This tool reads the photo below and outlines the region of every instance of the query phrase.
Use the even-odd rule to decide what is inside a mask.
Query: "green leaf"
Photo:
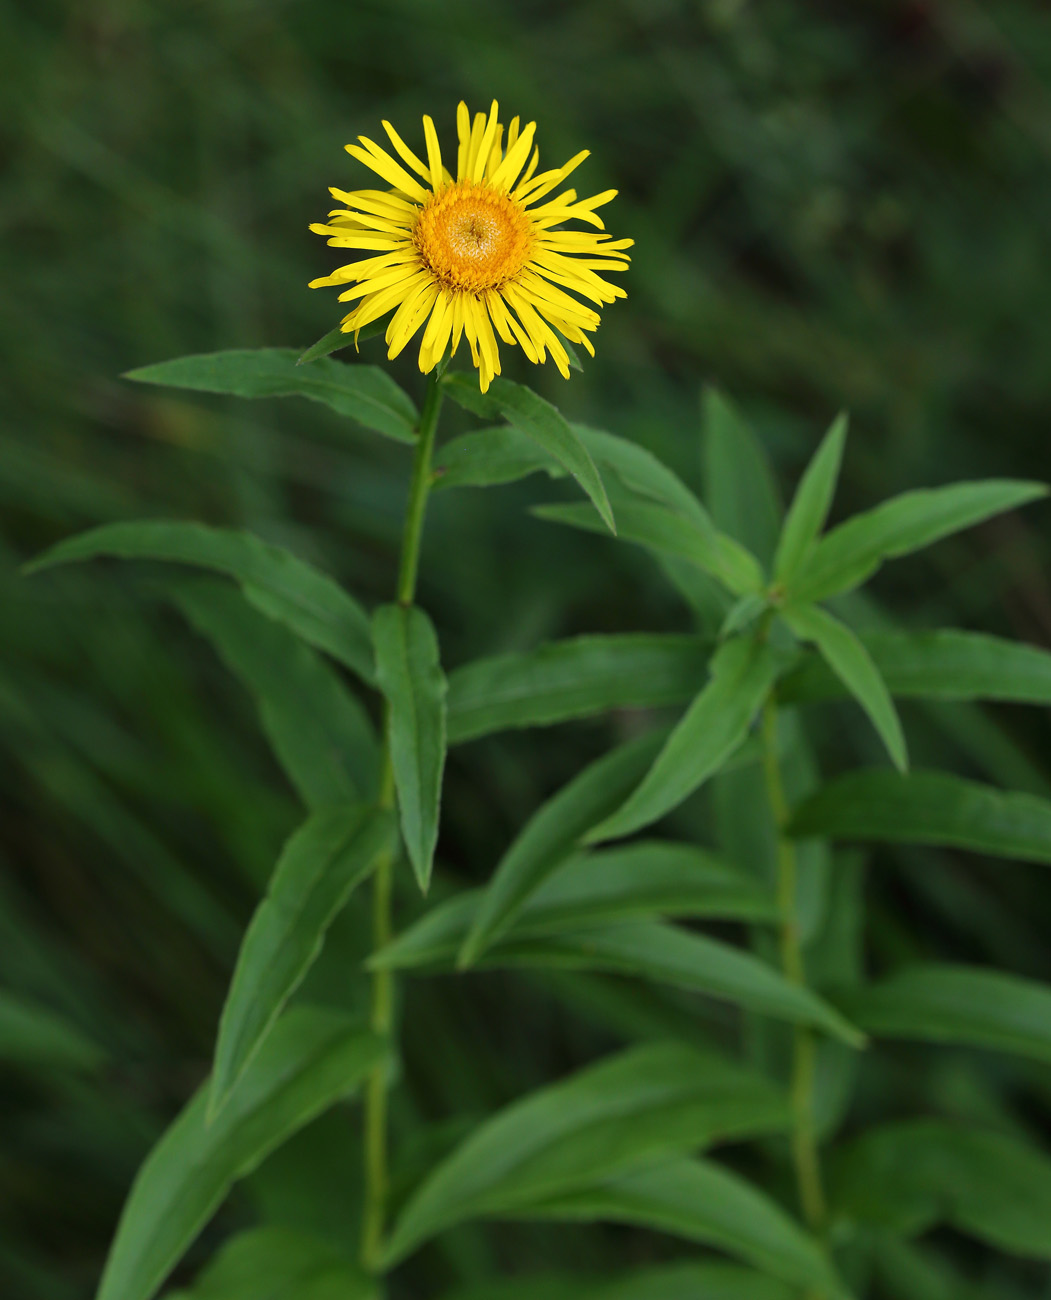
[[[612,512],[601,477],[587,449],[557,408],[525,386],[496,377],[482,400],[483,413],[498,412],[514,427],[531,438],[571,474],[589,498],[608,529],[616,533]],[[455,373],[446,376],[442,383],[456,402],[475,412],[480,409],[476,383],[466,375]]]
[[[453,487],[480,487],[500,485],[519,480],[535,472],[544,471],[553,478],[563,476],[563,469],[547,452],[529,437],[514,427],[496,426],[460,436],[443,445],[436,455],[433,474],[435,490]]]
[[[828,1003],[807,989],[787,980],[780,972],[755,956],[723,942],[661,922],[652,921],[609,925],[533,939],[511,935],[493,950],[485,964],[494,967],[543,967],[605,971],[642,978],[728,1001],[775,1018],[819,1028],[856,1048],[864,1045],[864,1036]]]
[[[367,616],[357,602],[330,578],[282,548],[270,545],[247,533],[176,521],[140,521],[104,525],[60,542],[25,567],[27,574],[59,564],[109,556],[180,563],[217,571],[238,581],[250,603],[273,619],[283,623],[309,644],[326,651],[370,684],[374,679],[373,657]]]
[[[658,555],[687,560],[703,572],[714,577],[736,595],[760,591],[764,583],[762,572],[756,558],[725,534],[708,532],[700,528],[693,519],[656,504],[625,503],[617,500],[618,535],[623,540],[638,544]],[[532,508],[532,513],[543,519],[598,533],[604,532],[587,507],[575,505],[545,505]]]
[[[948,700],[997,700],[1051,705],[1051,652],[985,634],[953,630],[924,632],[885,632],[864,634],[861,639],[893,695],[903,698],[915,697]],[[803,702],[833,698],[842,694],[842,684],[818,658],[809,658],[780,681],[777,694],[786,702]]]
[[[209,1085],[203,1085],[164,1134],[139,1171],[122,1214],[96,1300],[151,1300],[173,1267],[226,1196],[233,1183],[256,1167],[270,1152],[334,1102],[354,1092],[369,1072],[384,1060],[386,1044],[342,1015],[315,1008],[296,1008],[280,1019],[213,1125],[206,1122]]]
[[[810,1288],[831,1300],[847,1295],[818,1244],[772,1200],[736,1174],[710,1161],[681,1159],[620,1176],[590,1190],[554,1198],[531,1212],[530,1217],[572,1221],[610,1221],[648,1228],[721,1249],[790,1284]]]
[[[266,348],[187,356],[129,371],[124,377],[138,382],[250,398],[301,396],[315,400],[373,430],[403,442],[415,442],[418,414],[412,400],[390,377],[385,370],[372,366],[348,364],[330,359],[315,359],[301,366],[295,349]]]
[[[455,744],[508,728],[541,726],[622,708],[653,708],[680,704],[693,697],[704,680],[711,644],[701,637],[672,634],[623,634],[603,636],[586,636],[540,646],[528,652],[478,660],[454,670],[449,677],[449,742]]]
[[[56,1069],[91,1073],[101,1068],[106,1060],[106,1052],[58,1013],[35,1001],[0,989],[0,1061],[34,1069]]]
[[[647,768],[661,741],[661,732],[647,734],[613,750],[586,768],[541,807],[525,825],[496,868],[459,959],[461,967],[471,965],[490,943],[511,925],[524,902],[577,847],[582,835],[619,805]]]
[[[241,1233],[230,1240],[197,1279],[191,1290],[170,1294],[167,1300],[379,1300],[376,1280],[360,1272],[340,1249],[310,1234],[283,1226],[264,1226]]]
[[[836,1001],[855,1023],[875,1036],[959,1044],[1013,1053],[1051,1063],[1051,986],[997,970],[945,964],[911,966],[874,985],[864,986],[844,992]]]
[[[741,745],[755,716],[772,687],[776,673],[774,658],[765,644],[745,637],[725,642],[711,660],[712,677],[670,735],[649,772],[621,808],[589,833],[588,842],[621,837],[660,819],[698,789]]]
[[[374,611],[373,632],[378,682],[388,704],[390,745],[403,837],[421,891],[428,891],[439,824],[442,778],[446,749],[446,681],[440,665],[438,640],[428,616],[419,608],[388,605]]]
[[[789,588],[793,604],[818,602],[861,585],[888,559],[911,553],[983,520],[1046,495],[1048,489],[1041,483],[1011,480],[989,480],[905,493],[838,526],[821,539]]]
[[[714,538],[716,530],[711,518],[698,499],[674,472],[644,447],[618,436],[575,423],[573,428],[596,462],[610,469],[627,489],[659,503],[693,521],[701,531]]]
[[[353,889],[371,873],[380,854],[392,851],[395,828],[392,815],[360,804],[317,811],[290,837],[281,854],[264,899],[257,908],[242,942],[229,992],[221,1015],[210,1098],[209,1121],[220,1111],[274,1025],[286,1003],[320,953],[328,927],[346,904]]]
[[[876,666],[862,643],[852,631],[826,611],[816,606],[800,608],[788,608],[782,611],[785,621],[802,640],[813,642],[832,670],[864,710],[883,741],[895,765],[902,771],[907,770],[908,764],[906,745],[900,722],[890,694]]]
[[[798,838],[817,835],[846,839],[919,843],[958,848],[1007,858],[1051,864],[1051,802],[1032,795],[1005,792],[943,772],[913,771],[907,776],[885,770],[863,769],[828,784],[795,810],[788,832]]]
[[[637,1046],[510,1105],[485,1123],[431,1173],[409,1201],[392,1231],[385,1262],[393,1264],[440,1231],[468,1218],[518,1215],[534,1204],[595,1183],[657,1157],[696,1150],[716,1140],[783,1130],[791,1123],[786,1098],[765,1078],[723,1059],[677,1042]]]
[[[841,412],[833,422],[803,475],[783,526],[774,561],[774,577],[781,583],[791,583],[800,567],[807,561],[825,525],[836,488],[848,426],[848,416]]]
[[[746,547],[768,566],[773,555],[781,523],[782,507],[775,479],[764,449],[736,407],[717,389],[708,386],[702,394],[704,434],[702,446],[706,498],[717,526]]]
[[[388,322],[388,316],[370,322],[358,331],[345,332],[339,326],[326,334],[297,358],[296,365],[303,365],[342,349],[348,348],[385,332]]]
[[[305,804],[312,809],[374,796],[379,765],[378,746],[369,716],[328,664],[281,624],[255,611],[233,590],[207,580],[166,583],[174,601],[194,627],[212,642],[223,661],[256,697],[263,728],[278,759]]]
[[[870,1130],[837,1153],[832,1168],[832,1201],[838,1216],[900,1236],[916,1236],[943,1222],[1000,1250],[1036,1259],[1051,1260],[1051,1160],[1033,1147],[1003,1133],[936,1120],[898,1122]]]
[[[648,1268],[623,1271],[613,1282],[580,1275],[542,1273],[521,1275],[510,1278],[491,1279],[446,1293],[441,1300],[798,1300],[798,1290],[751,1269],[736,1264],[680,1262]]]
[[[625,847],[573,856],[556,869],[524,903],[508,933],[509,938],[541,935],[619,920],[673,916],[774,921],[778,915],[772,893],[740,872],[695,846],[656,841],[640,841]],[[405,969],[451,960],[472,925],[482,898],[481,890],[459,894],[428,912],[370,960],[371,969]]]

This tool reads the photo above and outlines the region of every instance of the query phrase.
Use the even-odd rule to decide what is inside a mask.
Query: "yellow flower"
[[[608,234],[559,228],[567,221],[578,220],[605,231],[596,209],[616,196],[613,189],[580,201],[572,188],[547,197],[589,154],[582,150],[562,167],[537,174],[538,152],[533,146],[535,122],[521,130],[516,116],[504,134],[495,100],[488,116],[478,112],[472,122],[464,102],[456,111],[459,142],[456,178],[444,167],[433,120],[424,115],[426,163],[411,150],[387,121],[382,124],[396,152],[410,171],[367,137],[345,149],[394,188],[386,190],[329,191],[346,206],[329,213],[329,223],[310,226],[333,246],[372,253],[312,282],[311,287],[353,284],[339,299],[358,302],[341,323],[343,332],[354,332],[396,308],[385,333],[392,360],[423,327],[418,363],[422,372],[430,372],[450,347],[453,354],[465,335],[484,393],[501,368],[497,339],[509,345],[519,344],[530,361],[542,364],[549,353],[563,376],[569,377],[568,357],[557,333],[595,353],[586,332],[597,329],[600,315],[581,298],[600,305],[626,295],[597,272],[625,270],[632,239],[612,240]]]

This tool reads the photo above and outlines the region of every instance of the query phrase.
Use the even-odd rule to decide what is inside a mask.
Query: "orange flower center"
[[[509,196],[481,183],[460,181],[434,195],[420,211],[414,232],[414,240],[424,264],[445,287],[474,292],[500,287],[518,273],[528,260],[533,244],[532,225],[527,215]]]

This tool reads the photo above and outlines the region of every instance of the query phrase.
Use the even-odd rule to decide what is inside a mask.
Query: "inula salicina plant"
[[[105,556],[174,563],[164,591],[258,697],[263,728],[304,809],[243,938],[219,1024],[211,1074],[155,1145],[133,1182],[98,1290],[99,1300],[148,1300],[160,1292],[239,1180],[326,1109],[351,1103],[360,1115],[360,1214],[337,1243],[291,1227],[248,1223],[215,1248],[182,1300],[343,1300],[446,1293],[450,1271],[474,1287],[453,1294],[531,1300],[765,1300],[959,1296],[958,1277],[913,1244],[923,1234],[948,1231],[1023,1260],[1051,1261],[1051,1165],[1024,1123],[962,1123],[946,1110],[869,1122],[886,1039],[974,1047],[1046,1069],[1051,1057],[1051,989],[1009,971],[954,964],[906,964],[888,977],[868,980],[861,844],[920,844],[981,852],[1022,873],[1051,862],[1051,803],[945,772],[912,767],[894,700],[1051,702],[1051,655],[976,631],[896,629],[859,590],[884,564],[1045,494],[1043,484],[1010,480],[959,483],[903,494],[827,529],[848,426],[840,415],[820,440],[782,518],[771,505],[768,554],[726,524],[719,484],[734,492],[769,472],[733,406],[713,390],[704,398],[717,495],[705,502],[653,455],[616,434],[569,423],[550,402],[500,372],[551,358],[566,378],[620,289],[607,276],[627,269],[629,240],[609,237],[596,211],[614,192],[583,199],[562,184],[587,155],[543,171],[530,125],[459,106],[456,172],[447,167],[430,117],[419,155],[384,121],[393,153],[364,138],[347,150],[383,187],[332,192],[340,206],[314,229],[356,258],[317,281],[353,304],[339,327],[304,354],[276,348],[185,357],[132,372],[135,381],[242,397],[304,395],[404,446],[410,463],[399,575],[390,602],[372,609],[292,551],[197,521],[107,524],[54,546],[35,569]],[[430,493],[500,485],[539,472],[566,482],[566,500],[537,508],[540,518],[643,548],[693,611],[697,632],[588,635],[463,664],[448,673],[431,617],[415,598]],[[457,972],[507,969],[553,981],[584,971],[620,977],[606,1001],[621,1045],[489,1115],[453,1114],[440,1134],[423,1131],[400,1055],[402,992],[411,980],[449,990]],[[630,732],[527,814],[479,890],[456,890],[436,858],[447,747],[503,730],[567,722],[630,709]],[[458,1251],[456,1228],[503,1219],[644,1228],[612,1272],[502,1277],[498,1256]],[[367,1019],[296,995],[338,914],[370,892],[371,957],[342,973]],[[873,765],[844,771],[808,738],[815,702],[852,698],[854,726],[871,729]],[[392,358],[411,345],[426,378],[421,406],[365,355],[382,330]],[[675,810],[706,787],[710,832],[701,843],[676,833]],[[439,416],[448,398],[485,424],[439,443]],[[653,993],[672,989],[692,996],[663,1004]]]

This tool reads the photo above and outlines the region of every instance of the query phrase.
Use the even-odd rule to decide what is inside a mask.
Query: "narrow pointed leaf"
[[[774,658],[765,644],[745,637],[724,643],[711,662],[712,677],[672,732],[649,772],[621,808],[587,835],[589,842],[621,837],[658,820],[694,792],[721,767],[746,738],[751,723],[774,683],[776,671]]]
[[[303,366],[295,349],[263,348],[187,356],[133,370],[123,376],[137,382],[250,398],[300,396],[315,400],[375,431],[406,443],[415,441],[417,410],[408,395],[379,367],[341,362],[319,356]]]
[[[723,1250],[790,1284],[809,1288],[831,1300],[839,1300],[847,1294],[817,1243],[772,1200],[736,1174],[711,1161],[682,1159],[622,1175],[590,1190],[557,1198],[536,1209],[530,1216],[569,1221],[607,1221],[645,1227]]]
[[[172,1293],[168,1300],[379,1300],[376,1281],[356,1268],[344,1251],[309,1233],[283,1226],[270,1225],[240,1233],[229,1241],[198,1278],[190,1290]]]
[[[505,729],[546,725],[622,708],[654,708],[680,704],[694,697],[704,680],[712,643],[697,636],[671,634],[626,634],[583,637],[542,645],[531,651],[474,661],[449,673],[448,727],[450,745]]]
[[[234,589],[206,580],[167,584],[174,601],[193,626],[212,642],[225,663],[256,697],[263,729],[282,767],[307,807],[318,808],[374,796],[379,766],[378,745],[369,716],[327,662],[279,623],[255,611]]]
[[[774,562],[774,576],[780,583],[790,583],[800,567],[809,557],[826,522],[836,488],[848,426],[847,414],[841,413],[834,421],[804,473],[786,517],[778,544]]]
[[[657,921],[606,925],[533,939],[511,935],[491,952],[486,964],[496,967],[562,967],[566,969],[606,971],[634,976],[712,996],[788,1022],[815,1026],[855,1047],[863,1045],[865,1036],[831,1005],[807,989],[788,981],[780,972],[753,955],[718,940]]]
[[[375,648],[377,679],[388,705],[390,746],[403,838],[421,890],[428,889],[438,833],[442,779],[446,749],[446,681],[440,665],[438,640],[427,615],[420,608],[389,605],[376,610],[373,617],[373,639]]]
[[[829,783],[795,810],[788,832],[796,837],[821,836],[851,840],[928,844],[963,849],[999,857],[1051,864],[1051,801],[1027,794],[1009,793],[946,773],[913,770],[908,776],[881,769],[863,769]]]
[[[631,441],[603,431],[575,424],[573,428],[597,463],[610,469],[626,489],[654,501],[692,520],[702,532],[714,537],[716,530],[710,515],[682,480],[650,451]]]
[[[773,555],[781,525],[782,507],[775,478],[765,450],[736,406],[719,390],[708,386],[702,394],[703,436],[702,443],[705,497],[717,526],[755,554],[767,566]]]
[[[876,666],[862,643],[852,631],[826,611],[816,606],[784,609],[783,616],[790,627],[803,640],[813,642],[829,666],[864,710],[883,741],[892,760],[901,771],[907,770],[908,764],[906,745],[900,722],[890,694]]]
[[[481,401],[485,413],[499,413],[514,427],[531,438],[573,477],[591,501],[605,525],[612,532],[616,531],[611,507],[600,475],[588,450],[557,408],[525,386],[497,377]],[[450,396],[470,410],[478,411],[477,386],[467,376],[456,373],[447,376],[443,382]],[[469,395],[464,392],[465,388],[474,390]]]
[[[938,1120],[916,1120],[890,1124],[870,1130],[838,1152],[833,1164],[832,1193],[838,1215],[863,1225],[912,1238],[943,1222],[1002,1251],[1036,1259],[1051,1260],[1051,1160],[1033,1146],[1003,1133]]]
[[[388,322],[388,316],[370,322],[359,330],[347,332],[338,327],[330,331],[300,355],[296,361],[296,365],[304,365],[343,349],[353,347],[360,343],[385,332]]]
[[[435,1234],[464,1219],[520,1213],[553,1196],[595,1184],[619,1172],[666,1155],[695,1151],[720,1138],[778,1131],[791,1123],[786,1098],[765,1078],[721,1058],[676,1042],[634,1047],[510,1105],[479,1128],[428,1177],[408,1202],[391,1235],[387,1260],[396,1261]]]
[[[1047,495],[1047,488],[1041,483],[1011,480],[988,480],[906,493],[849,520],[824,535],[789,587],[794,604],[818,602],[861,585],[888,559],[911,553],[992,516]]]
[[[997,700],[1051,705],[1051,651],[979,633],[951,630],[924,632],[886,632],[865,634],[861,639],[894,697],[951,700]],[[842,684],[817,656],[808,659],[779,682],[778,695],[788,703],[834,698],[842,694]]]
[[[618,806],[644,773],[661,743],[662,733],[651,733],[621,746],[587,767],[533,815],[498,864],[460,955],[461,966],[470,965],[498,935],[507,929],[529,896],[574,852],[585,833]]]
[[[553,478],[562,477],[565,472],[557,461],[531,438],[514,427],[497,426],[462,435],[444,444],[436,454],[433,473],[435,488],[496,486],[516,481],[542,470]]]
[[[687,560],[703,572],[714,577],[736,595],[760,591],[763,584],[762,570],[754,556],[731,538],[721,533],[710,533],[699,527],[694,520],[658,504],[617,501],[618,534],[621,539],[638,544],[658,555]],[[548,505],[533,508],[537,517],[593,532],[603,531],[586,507],[574,505]]]
[[[727,1263],[678,1262],[654,1267],[622,1271],[614,1281],[578,1274],[532,1273],[460,1287],[443,1295],[442,1300],[800,1300],[797,1289],[744,1266]]]
[[[370,874],[380,854],[392,850],[394,831],[392,815],[360,804],[317,811],[294,833],[282,852],[265,897],[259,905],[246,932],[220,1022],[210,1100],[210,1119],[221,1110],[291,996],[320,952],[327,930],[355,887]]]
[[[366,682],[373,682],[374,672],[368,618],[358,603],[329,577],[282,548],[268,544],[250,534],[193,523],[149,520],[105,525],[60,542],[26,567],[28,573],[59,564],[88,560],[104,556],[172,562],[213,570],[239,581],[249,602],[272,618],[285,624],[298,636],[342,662]]]
[[[773,894],[739,870],[690,845],[653,841],[633,843],[627,847],[576,855],[556,869],[524,903],[507,935],[507,939],[548,934],[622,920],[669,916],[774,921],[778,915]],[[475,919],[482,896],[480,891],[459,894],[428,912],[369,961],[371,969],[402,969],[451,962]]]
[[[847,991],[836,1000],[855,1023],[875,1036],[960,1044],[1018,1054],[1051,1063],[1051,986],[998,970],[947,964],[929,964],[909,967],[880,982]]]
[[[385,1058],[384,1043],[341,1014],[313,1008],[299,1008],[289,1012],[274,1029],[216,1121],[207,1125],[208,1084],[203,1085],[161,1138],[140,1169],[124,1208],[96,1300],[151,1300],[167,1276],[227,1194],[234,1182],[254,1169],[271,1151],[337,1100],[353,1093],[370,1071]]]

